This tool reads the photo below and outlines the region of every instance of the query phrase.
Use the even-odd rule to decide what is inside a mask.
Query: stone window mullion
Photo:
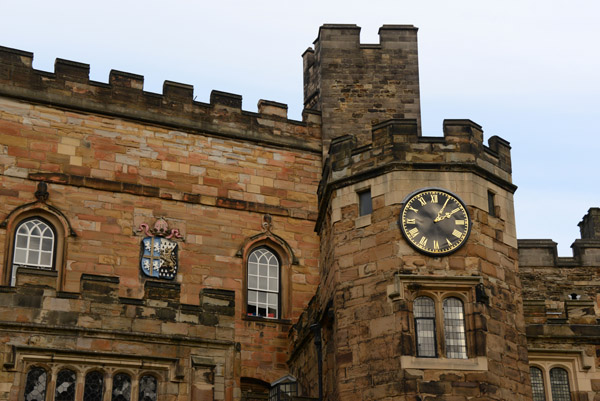
[[[85,378],[84,372],[80,370],[76,370],[76,381],[75,396],[75,400],[78,401],[82,401],[83,399],[84,386]]]
[[[551,384],[549,371],[550,370],[546,367],[545,366],[543,370],[542,368],[544,380],[544,388],[545,392],[546,400],[552,400],[551,388]]]

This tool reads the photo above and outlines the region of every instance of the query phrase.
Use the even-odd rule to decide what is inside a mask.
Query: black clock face
[[[400,219],[401,230],[408,242],[420,252],[434,256],[440,256],[448,254],[456,250],[466,242],[470,232],[471,223],[469,215],[463,202],[457,197],[445,191],[436,189],[428,189],[416,193],[409,198],[402,209]]]

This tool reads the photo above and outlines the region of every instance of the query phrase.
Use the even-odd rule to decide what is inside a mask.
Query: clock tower
[[[482,127],[469,120],[444,120],[443,136],[423,137],[420,126],[416,28],[411,26],[382,26],[379,44],[360,44],[358,27],[350,25],[324,25],[313,47],[304,53],[305,104],[322,113],[326,158],[319,190],[319,212],[316,228],[321,240],[321,284],[312,304],[292,331],[294,342],[290,364],[296,376],[307,380],[300,384],[316,393],[317,375],[311,362],[318,358],[322,364],[321,391],[325,400],[467,400],[532,401],[520,283],[517,276],[517,246],[513,202],[516,187],[511,179],[510,143],[494,135],[484,143]],[[322,359],[314,351],[311,339],[315,340]]]

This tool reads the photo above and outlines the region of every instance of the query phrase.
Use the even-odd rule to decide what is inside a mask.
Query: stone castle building
[[[383,25],[379,44],[361,44],[356,25],[323,25],[313,46],[303,54],[305,107],[301,121],[287,119],[287,105],[261,99],[256,113],[241,110],[241,95],[212,91],[209,104],[193,101],[193,87],[165,80],[162,95],[143,91],[143,76],[112,70],[107,83],[89,80],[89,65],[57,58],[54,73],[32,69],[33,53],[0,47],[0,400],[51,401],[358,400],[447,401],[600,401],[600,208],[591,208],[579,224],[582,237],[573,243],[573,258],[557,257],[556,242],[516,239],[509,142],[494,136],[484,142],[482,127],[469,120],[444,120],[442,137],[421,136],[416,27],[403,25]]]

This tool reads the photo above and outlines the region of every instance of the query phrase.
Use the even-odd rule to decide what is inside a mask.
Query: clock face
[[[426,189],[411,195],[402,209],[400,219],[401,231],[410,244],[422,253],[434,256],[446,255],[456,250],[465,243],[470,233],[471,221],[467,210],[463,202],[457,197],[445,191],[437,189]]]

